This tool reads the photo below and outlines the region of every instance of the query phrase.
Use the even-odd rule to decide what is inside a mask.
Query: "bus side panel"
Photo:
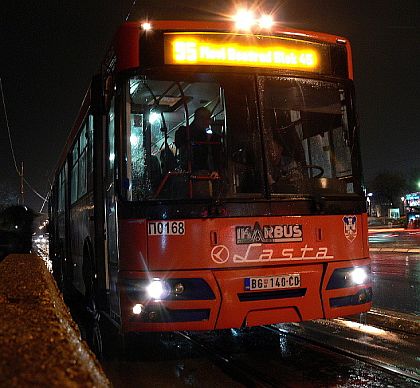
[[[139,66],[139,28],[131,24],[126,24],[121,26],[117,34],[116,42],[117,58],[117,71],[121,71],[132,68],[135,68]]]
[[[363,215],[362,213],[362,228],[364,247],[364,252],[363,256],[365,257],[369,257],[369,253],[368,236],[368,216],[365,212]]]
[[[145,219],[119,220],[119,259],[119,271],[129,271],[131,270],[148,271],[147,239],[146,228],[147,224]],[[168,265],[167,269],[172,268]]]

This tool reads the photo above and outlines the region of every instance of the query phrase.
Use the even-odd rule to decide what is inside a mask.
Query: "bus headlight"
[[[339,268],[335,269],[331,276],[329,280],[326,288],[327,290],[336,289],[347,288],[362,285],[370,282],[370,277],[371,269],[369,265],[365,265],[361,266],[357,266],[348,268]]]
[[[368,277],[368,275],[365,269],[360,267],[356,268],[349,274],[353,283],[359,285],[365,283]]]
[[[144,309],[144,306],[141,304],[135,304],[132,309],[133,314],[138,315],[142,313]]]
[[[163,281],[159,279],[153,279],[153,280],[146,288],[147,295],[152,299],[156,300],[160,300],[166,298],[169,294],[170,293],[168,285]]]

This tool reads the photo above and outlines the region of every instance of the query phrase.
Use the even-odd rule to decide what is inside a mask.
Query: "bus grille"
[[[242,293],[238,294],[238,299],[239,297],[240,302],[257,301],[261,300],[280,299],[299,297],[305,296],[307,288],[299,288],[301,289],[285,290],[266,291],[260,292],[252,292]]]

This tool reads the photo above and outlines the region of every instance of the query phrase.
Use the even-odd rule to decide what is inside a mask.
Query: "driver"
[[[189,127],[192,157],[192,169],[194,172],[205,171],[210,172],[210,178],[219,178],[218,167],[220,160],[220,147],[216,146],[220,144],[220,139],[216,139],[216,135],[209,133],[208,129],[210,128],[211,122],[211,112],[205,107],[199,107],[194,114],[194,119]],[[179,152],[179,156],[182,167],[186,170],[187,164],[188,147],[187,134],[187,128],[183,126],[177,130],[175,137],[175,144]]]
[[[299,164],[289,155],[285,151],[285,149],[281,143],[273,139],[272,145],[271,156],[271,169],[268,174],[268,182],[270,186],[274,185],[275,183],[286,179],[292,182],[299,181],[297,180],[302,179],[302,174],[299,168]]]

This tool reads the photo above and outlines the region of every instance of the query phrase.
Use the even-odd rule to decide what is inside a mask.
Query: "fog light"
[[[368,276],[368,275],[365,269],[361,268],[355,268],[350,274],[351,278],[353,283],[358,285],[362,284],[367,280]]]
[[[366,302],[368,298],[367,292],[364,289],[360,294],[359,292],[358,299],[358,303],[361,304],[366,303]]]
[[[148,316],[149,320],[153,321],[157,319],[158,315],[157,312],[153,311],[152,311],[150,312],[149,312]]]
[[[159,279],[154,279],[149,285],[146,289],[148,296],[153,299],[158,300],[163,299],[168,296],[169,292],[166,283]]]
[[[174,287],[174,293],[178,295],[183,293],[184,291],[184,285],[181,283],[177,283]]]
[[[141,304],[137,304],[133,306],[132,310],[133,314],[138,315],[142,313],[144,306]]]

